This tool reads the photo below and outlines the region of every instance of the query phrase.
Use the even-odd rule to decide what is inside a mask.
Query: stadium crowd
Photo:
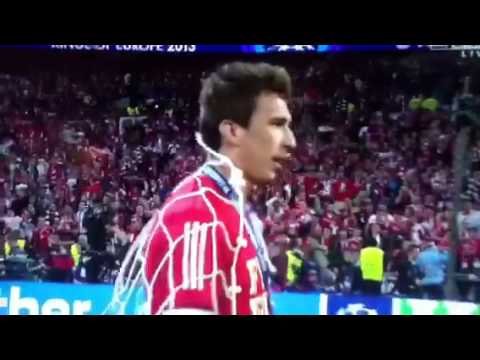
[[[458,97],[466,89],[458,74],[441,69],[435,74],[413,56],[406,58],[387,58],[377,55],[370,60],[348,63],[326,58],[286,65],[293,77],[295,93],[292,106],[298,145],[290,171],[286,171],[276,183],[264,189],[255,189],[249,199],[263,229],[272,261],[277,271],[272,278],[272,289],[279,291],[319,291],[386,294],[402,296],[442,298],[445,281],[452,211],[453,181],[452,160],[456,129],[450,115]],[[204,155],[194,140],[200,83],[208,68],[192,66],[182,71],[160,68],[147,72],[135,71],[125,74],[106,69],[64,72],[50,71],[0,74],[0,238],[3,257],[3,278],[61,282],[95,283],[112,281],[127,250],[151,215],[178,182],[202,163]],[[472,168],[465,186],[464,209],[459,218],[461,242],[458,252],[458,273],[466,274],[465,280],[458,283],[462,300],[480,301],[476,274],[480,275],[480,196],[480,140],[471,147]],[[379,287],[365,287],[366,265],[370,258],[365,249],[381,249],[382,265],[380,272],[371,278]]]

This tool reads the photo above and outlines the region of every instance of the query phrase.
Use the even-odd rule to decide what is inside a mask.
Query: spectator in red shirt
[[[458,252],[458,261],[457,263],[458,271],[468,278],[458,281],[458,286],[459,294],[463,302],[464,301],[476,301],[479,299],[471,299],[469,295],[474,286],[470,278],[474,277],[480,273],[480,233],[477,228],[470,228],[463,232]],[[478,285],[476,291],[478,294]],[[475,293],[475,297],[479,296]]]
[[[313,202],[315,197],[318,196],[323,189],[323,186],[318,176],[312,175],[306,175],[304,179],[304,186],[306,197],[306,199],[310,207],[313,207]]]
[[[54,231],[53,227],[47,222],[45,217],[38,217],[37,228],[33,235],[33,240],[34,238],[33,244],[35,251],[35,253],[43,257],[47,257],[49,253],[50,249],[49,242],[50,235],[52,235]]]
[[[88,194],[88,195],[91,199],[100,198],[102,190],[102,186],[101,181],[97,179],[91,178],[85,173],[84,172],[85,179],[86,177],[87,182],[84,186],[83,191],[82,189],[82,194]]]
[[[436,242],[440,244],[441,243],[449,243],[450,225],[447,212],[441,212],[436,215],[435,224],[434,228],[431,234],[431,239]]]
[[[328,204],[322,217],[320,221],[322,228],[329,228],[332,232],[336,233],[336,232],[340,225],[340,222],[337,215],[335,214],[334,209],[334,205],[332,204]]]
[[[343,202],[347,200],[352,200],[359,194],[360,188],[352,181],[346,178],[344,174],[341,173],[338,179],[333,183],[332,188],[332,194],[334,201],[339,202]]]
[[[50,165],[48,169],[48,175],[47,175],[50,182],[51,183],[56,183],[58,179],[59,180],[64,180],[65,174],[65,168],[64,163],[59,154],[55,154],[53,158],[50,162]]]
[[[47,262],[49,269],[47,277],[48,281],[54,282],[65,283],[73,281],[73,275],[74,261],[72,257],[69,253],[65,245],[60,245],[58,251],[52,251],[49,258]]]
[[[321,245],[326,246],[329,252],[333,251],[336,245],[336,237],[332,232],[332,230],[328,227],[323,227],[321,239]]]

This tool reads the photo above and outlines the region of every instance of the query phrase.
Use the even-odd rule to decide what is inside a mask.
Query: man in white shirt
[[[394,221],[394,217],[390,214],[388,213],[387,208],[385,205],[380,204],[378,206],[376,214],[374,214],[369,217],[368,224],[376,223],[383,226],[387,226],[390,223]]]
[[[458,214],[458,220],[459,230],[461,234],[465,228],[475,228],[480,227],[480,211],[473,209],[473,205],[471,200],[468,199],[464,201],[464,210]]]
[[[19,230],[22,219],[20,216],[15,216],[13,210],[8,210],[7,215],[8,216],[3,217],[2,220],[5,224],[7,228],[11,229],[12,231]]]

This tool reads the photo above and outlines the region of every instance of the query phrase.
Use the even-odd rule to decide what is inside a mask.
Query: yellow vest
[[[17,245],[20,250],[24,251],[25,249],[26,244],[26,240],[20,239],[21,240],[17,240]]]
[[[291,285],[295,283],[299,278],[300,274],[303,264],[303,260],[294,255],[293,251],[287,251],[287,256],[288,260],[287,267],[287,285]]]
[[[129,116],[139,116],[140,114],[139,108],[137,107],[133,108],[129,106],[127,108],[127,112]]]
[[[5,242],[4,247],[4,252],[6,257],[7,255],[7,257],[11,255],[12,250],[11,245],[7,242]]]
[[[363,280],[383,281],[384,271],[384,251],[376,247],[368,247],[361,250],[360,257],[360,264],[362,275]]]
[[[76,267],[80,264],[81,254],[81,248],[79,244],[73,244],[70,249],[71,255],[74,261],[74,266]]]
[[[435,111],[437,110],[439,106],[439,102],[436,99],[432,98],[428,98],[423,101],[420,106],[421,106],[422,109],[426,110]]]

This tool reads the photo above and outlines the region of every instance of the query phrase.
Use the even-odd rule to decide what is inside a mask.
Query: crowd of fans
[[[441,298],[445,280],[453,202],[453,146],[457,130],[450,115],[458,97],[468,89],[456,73],[442,69],[434,76],[414,58],[387,58],[376,55],[353,65],[326,58],[286,65],[294,80],[295,95],[292,104],[298,147],[290,169],[272,186],[254,191],[249,199],[263,225],[271,259],[277,270],[271,285],[277,291],[303,291],[362,292],[362,249],[369,246],[383,249],[384,259],[381,292],[400,296]],[[106,70],[64,73],[53,71],[30,73],[0,74],[0,224],[4,278],[62,282],[95,283],[112,281],[127,250],[150,216],[179,181],[203,162],[204,155],[193,139],[198,111],[197,100],[201,79],[211,69],[193,65],[181,71],[170,72],[167,67],[145,72],[120,73]],[[458,273],[465,274],[458,283],[462,300],[480,301],[476,273],[480,271],[480,201],[477,185],[480,181],[480,144],[480,140],[471,146],[472,166],[464,196],[464,210],[459,217],[461,241],[458,251]]]

